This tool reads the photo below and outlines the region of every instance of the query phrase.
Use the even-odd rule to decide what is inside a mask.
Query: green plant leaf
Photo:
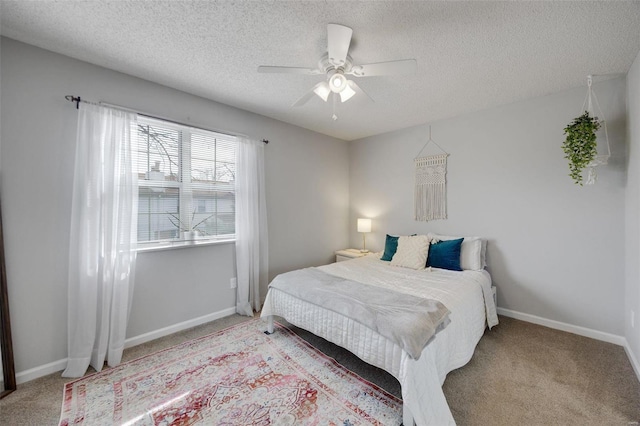
[[[597,117],[591,117],[587,110],[584,114],[574,119],[564,130],[566,137],[562,147],[565,154],[565,158],[569,160],[569,176],[573,179],[575,183],[582,186],[582,170],[594,159],[597,153],[596,131],[601,127]]]

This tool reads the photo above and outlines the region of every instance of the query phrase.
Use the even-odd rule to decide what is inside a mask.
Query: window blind
[[[235,234],[235,161],[237,142],[235,137],[148,118],[139,117],[136,128],[138,155],[139,201],[138,232],[138,242],[146,242],[194,238],[194,234],[185,234],[194,230],[198,238],[233,238]]]

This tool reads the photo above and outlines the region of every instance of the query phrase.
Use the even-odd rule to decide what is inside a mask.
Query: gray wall
[[[345,142],[106,69],[4,38],[1,47],[1,119],[2,123],[1,194],[16,367],[19,372],[64,359],[67,355],[67,288],[71,193],[77,112],[74,105],[64,100],[64,94],[80,95],[85,99],[123,105],[156,115],[215,129],[244,133],[254,138],[271,140],[266,149],[266,189],[267,193],[270,260],[270,276],[296,268],[327,263],[333,260],[333,251],[348,246],[348,148]],[[229,288],[229,278],[235,276],[234,244],[222,244],[139,254],[139,258],[128,337],[132,337],[227,309],[235,306],[235,291]]]
[[[636,58],[627,76],[628,138],[629,147],[628,166],[628,174],[626,198],[626,283],[624,312],[625,318],[625,335],[638,369],[640,358],[640,233],[640,53]],[[631,311],[635,311],[635,327],[631,327]],[[635,372],[640,376],[640,371]]]
[[[488,268],[498,289],[498,305],[503,308],[617,335],[623,335],[624,278],[625,124],[625,79],[616,79],[594,85],[596,93],[608,120],[612,155],[609,165],[601,168],[597,185],[577,187],[568,176],[568,167],[561,148],[564,128],[580,111],[586,92],[584,87],[432,123],[433,139],[449,153],[447,178],[448,220],[417,222],[413,220],[414,159],[428,139],[429,127],[424,125],[351,142],[349,151],[351,208],[350,223],[351,244],[357,248],[363,242],[355,230],[356,217],[373,217],[373,232],[366,238],[372,249],[383,249],[385,233],[400,234],[435,232],[453,235],[481,236],[488,239]],[[437,150],[430,144],[424,152],[436,154]]]

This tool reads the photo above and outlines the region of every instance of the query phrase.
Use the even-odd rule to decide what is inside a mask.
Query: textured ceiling
[[[584,85],[588,74],[625,74],[640,49],[640,2],[610,2],[303,2],[111,1],[0,1],[0,34],[40,47],[342,139],[351,140]],[[337,23],[354,28],[350,54],[356,64],[416,58],[419,72],[407,76],[358,78],[357,83],[374,99],[373,103],[362,102],[362,95],[337,106],[338,121],[332,121],[332,103],[315,98],[303,107],[291,108],[292,104],[324,76],[267,74],[256,73],[258,65],[314,67],[326,49],[326,24]]]

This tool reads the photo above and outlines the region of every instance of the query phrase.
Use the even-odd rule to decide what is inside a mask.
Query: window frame
[[[135,142],[138,155],[144,155],[145,151],[140,149],[138,138],[140,134],[139,125],[157,127],[178,132],[178,163],[177,180],[156,180],[140,177],[140,170],[136,171],[139,175],[138,184],[138,195],[142,188],[175,188],[178,192],[178,199],[177,214],[182,224],[188,224],[189,228],[193,227],[191,220],[194,208],[201,213],[198,199],[194,197],[194,192],[198,190],[216,192],[222,190],[233,193],[233,212],[235,212],[235,179],[227,183],[221,182],[216,182],[212,185],[204,182],[194,182],[192,178],[192,155],[193,135],[213,136],[215,140],[215,154],[213,160],[214,166],[217,166],[218,143],[225,141],[233,142],[235,146],[233,150],[237,150],[238,144],[237,137],[210,130],[198,128],[153,117],[139,116],[135,126]],[[178,231],[178,238],[164,238],[146,241],[137,241],[138,251],[151,251],[187,247],[230,243],[235,242],[236,232],[228,234],[202,235],[195,239],[185,239],[183,232],[179,227]],[[216,196],[216,207],[214,214],[217,220],[219,215]],[[146,154],[148,159],[150,150],[147,146]],[[147,164],[147,173],[152,170]],[[141,202],[138,198],[138,207]]]

